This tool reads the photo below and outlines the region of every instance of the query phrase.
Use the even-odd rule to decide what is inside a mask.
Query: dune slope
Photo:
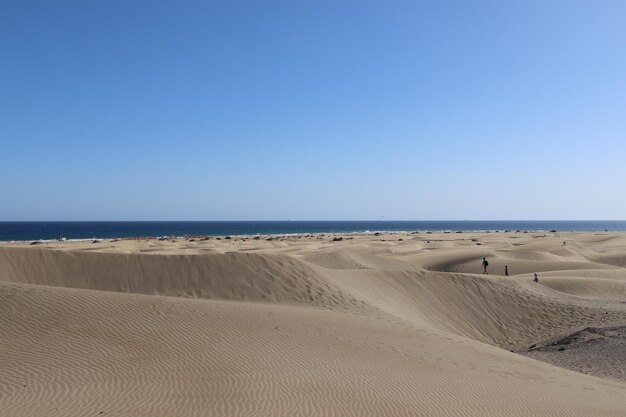
[[[0,360],[3,371],[1,388],[3,415],[24,416],[40,415],[79,416],[104,414],[117,416],[284,415],[400,416],[427,415],[562,416],[577,415],[623,416],[626,399],[625,385],[580,375],[466,339],[435,332],[407,328],[400,322],[354,316],[350,314],[283,305],[178,299],[3,283],[1,288],[3,354]]]

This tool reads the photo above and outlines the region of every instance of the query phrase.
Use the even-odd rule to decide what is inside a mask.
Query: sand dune
[[[502,234],[459,234],[350,236],[333,243],[330,237],[211,240],[66,242],[39,245],[13,244],[0,246],[0,366],[0,416],[76,416],[95,415],[140,416],[252,415],[431,416],[624,416],[626,412],[626,384],[608,373],[603,380],[514,354],[588,328],[626,325],[626,273],[619,265],[626,257],[626,236],[619,234],[568,234],[554,237]],[[492,275],[479,274],[482,257],[489,258]],[[513,276],[495,275],[507,264]],[[540,284],[531,282],[534,271],[540,274]],[[576,360],[585,360],[602,360],[580,354]],[[602,376],[602,365],[591,373]]]
[[[591,279],[584,277],[554,277],[550,276],[542,278],[542,284],[555,290],[563,293],[575,295],[581,297],[602,300],[614,300],[626,302],[626,280],[606,279],[599,278]]]

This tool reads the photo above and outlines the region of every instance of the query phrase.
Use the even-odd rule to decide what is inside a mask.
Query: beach
[[[566,233],[510,232],[313,234],[281,236],[211,237],[0,243],[0,416],[326,416],[626,416],[626,347],[626,232]],[[483,259],[488,260],[487,274],[483,274]]]

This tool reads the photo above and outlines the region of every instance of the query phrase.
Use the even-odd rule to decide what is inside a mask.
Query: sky
[[[392,220],[626,219],[626,1],[239,1],[59,1],[2,0],[0,10],[0,221],[27,220],[362,220],[383,218]]]

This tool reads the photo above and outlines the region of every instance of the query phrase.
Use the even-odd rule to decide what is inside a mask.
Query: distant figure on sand
[[[509,274],[508,270],[508,266],[505,266],[505,276],[508,276]]]
[[[535,283],[539,283],[537,282],[539,281],[537,273],[534,273],[534,278],[533,282]]]
[[[487,268],[489,264],[485,257],[484,259],[483,257],[482,265],[483,269],[483,274],[488,274],[487,269]]]

